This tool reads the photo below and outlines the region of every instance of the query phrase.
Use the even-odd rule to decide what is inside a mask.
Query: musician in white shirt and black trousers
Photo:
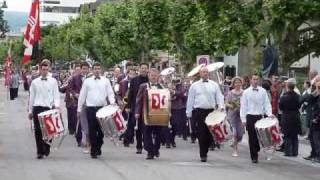
[[[209,73],[207,68],[203,67],[200,71],[200,75],[201,79],[191,85],[188,96],[186,113],[188,118],[192,118],[192,121],[196,122],[197,134],[200,150],[200,158],[202,162],[207,162],[207,155],[209,147],[212,145],[213,138],[205,122],[206,117],[218,107],[221,112],[224,108],[224,98],[222,94],[218,84],[213,81],[208,79],[209,77]]]
[[[257,74],[251,76],[251,86],[244,91],[241,99],[240,112],[240,116],[243,123],[246,124],[246,128],[248,132],[249,140],[249,146],[252,163],[258,163],[258,152],[260,151],[260,147],[257,135],[255,128],[255,123],[259,120],[263,118],[264,116],[268,116],[273,118],[271,104],[267,94],[266,90],[259,86],[260,78]]]
[[[35,131],[35,137],[37,149],[37,158],[41,160],[44,156],[48,156],[50,152],[50,145],[44,142],[38,118],[38,114],[45,111],[56,108],[59,109],[60,105],[60,97],[57,80],[52,77],[48,75],[49,69],[49,64],[43,61],[40,65],[40,77],[33,80],[30,87],[29,108],[29,119],[31,120],[33,119]]]
[[[109,80],[105,77],[101,75],[101,67],[100,63],[95,63],[93,66],[93,72],[94,76],[86,79],[83,84],[80,93],[78,103],[78,118],[81,112],[84,105],[86,106],[86,112],[88,121],[89,133],[89,137],[91,145],[91,151],[90,153],[92,158],[96,159],[101,153],[101,148],[103,144],[103,139],[104,135],[101,129],[98,121],[96,117],[97,111],[104,106],[108,105],[107,99],[110,104],[115,104],[115,99],[111,84]]]

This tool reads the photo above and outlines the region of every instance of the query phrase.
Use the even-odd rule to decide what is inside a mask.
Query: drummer
[[[105,77],[101,75],[101,67],[100,63],[95,63],[93,66],[93,76],[89,78],[85,79],[85,80],[81,89],[78,102],[78,107],[77,111],[78,113],[78,117],[80,117],[80,113],[84,105],[86,105],[86,111],[88,122],[89,131],[89,135],[91,146],[91,158],[96,159],[101,153],[101,149],[103,142],[103,136],[104,136],[97,119],[96,118],[96,114],[98,110],[107,104],[107,98],[111,104],[115,104],[115,100],[114,93],[112,89],[110,81]]]
[[[218,107],[220,111],[224,111],[224,98],[219,87],[217,83],[209,79],[209,73],[207,67],[202,67],[200,70],[200,75],[201,79],[191,85],[188,96],[187,103],[186,113],[188,118],[192,118],[192,122],[193,121],[197,123],[197,135],[199,143],[200,152],[200,156],[201,162],[207,162],[207,156],[208,150],[212,143],[213,139],[211,134],[206,124],[205,125],[205,120],[208,114]]]
[[[48,75],[49,69],[49,63],[44,61],[40,64],[39,68],[40,72],[40,77],[34,79],[31,83],[30,89],[29,106],[29,119],[33,120],[35,131],[35,135],[37,150],[37,159],[41,159],[45,156],[48,156],[50,153],[50,145],[44,142],[38,118],[38,114],[40,113],[54,108],[59,109],[60,105],[60,97],[57,80]]]
[[[143,121],[143,116],[144,99],[144,95],[148,92],[146,92],[148,88],[153,89],[163,89],[163,87],[159,82],[158,84],[159,76],[159,72],[156,68],[151,68],[148,75],[149,81],[149,82],[141,84],[137,95],[136,101],[135,118],[140,121],[140,123],[144,124]],[[146,158],[147,160],[154,159],[154,157],[159,157],[160,155],[160,138],[161,134],[162,126],[157,126],[151,125],[153,126],[144,126],[144,139],[143,137],[144,144],[144,148],[148,153]]]
[[[246,126],[247,132],[248,130],[250,152],[252,163],[258,163],[258,153],[260,150],[259,142],[257,136],[255,128],[255,123],[266,115],[273,118],[270,100],[269,101],[268,95],[265,89],[258,85],[261,78],[256,74],[251,76],[251,86],[244,91],[241,99],[240,112],[240,116],[242,121]]]

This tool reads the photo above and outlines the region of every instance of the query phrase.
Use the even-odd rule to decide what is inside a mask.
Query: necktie
[[[100,76],[95,76],[95,78],[93,79],[98,80],[96,79],[100,80]]]
[[[47,81],[47,78],[46,77],[42,77],[41,80],[43,81]]]
[[[253,91],[257,91],[258,93],[258,88],[253,88]]]
[[[203,82],[208,82],[208,80],[203,80]]]

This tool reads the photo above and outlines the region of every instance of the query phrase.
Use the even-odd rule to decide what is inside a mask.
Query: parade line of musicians
[[[142,154],[143,148],[147,153],[146,159],[149,160],[160,157],[160,147],[172,148],[176,147],[176,135],[186,140],[190,137],[192,143],[199,142],[199,155],[201,162],[206,162],[209,149],[219,148],[219,144],[214,142],[213,138],[205,122],[207,115],[214,111],[222,111],[227,113],[227,119],[232,128],[232,156],[238,157],[238,143],[242,140],[243,134],[248,131],[249,147],[252,163],[258,163],[260,147],[255,128],[255,123],[263,117],[279,118],[284,143],[278,151],[283,151],[285,156],[296,157],[298,153],[298,135],[304,134],[306,139],[310,141],[312,152],[304,159],[319,162],[320,158],[320,97],[320,79],[316,71],[311,70],[308,78],[304,83],[304,90],[301,94],[296,86],[296,79],[283,77],[274,77],[263,81],[256,73],[246,78],[237,77],[227,78],[223,84],[228,86],[230,90],[222,92],[219,84],[214,81],[210,80],[208,70],[205,66],[201,68],[197,76],[173,80],[170,87],[160,79],[159,71],[155,68],[149,68],[148,64],[140,63],[137,75],[136,70],[128,68],[126,74],[122,75],[119,68],[114,68],[113,77],[108,77],[102,74],[102,66],[98,63],[94,63],[91,68],[87,62],[75,65],[70,75],[62,80],[50,71],[50,60],[42,60],[37,69],[33,69],[32,74],[22,73],[24,88],[30,93],[28,118],[34,122],[37,158],[41,159],[50,155],[50,147],[43,139],[37,114],[52,109],[61,109],[60,92],[65,93],[65,102],[67,110],[69,134],[74,135],[78,145],[94,159],[101,156],[101,149],[104,135],[99,125],[96,114],[99,109],[109,104],[124,104],[123,115],[127,122],[127,128],[125,132],[120,138],[126,148],[136,143],[136,154]],[[169,126],[148,126],[144,124],[144,116],[143,112],[144,102],[143,95],[148,88],[153,89],[169,88],[171,96],[171,116]],[[11,99],[16,98],[19,84],[19,76],[13,68],[10,86]],[[116,83],[120,87],[115,91]],[[238,106],[236,102],[240,102]]]

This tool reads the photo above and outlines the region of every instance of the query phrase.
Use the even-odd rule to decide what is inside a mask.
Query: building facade
[[[80,5],[82,4],[86,4],[91,3],[97,1],[95,0],[41,0],[40,7],[40,25],[41,27],[51,25],[61,25],[69,22],[71,18],[75,18],[79,15],[80,9]]]

